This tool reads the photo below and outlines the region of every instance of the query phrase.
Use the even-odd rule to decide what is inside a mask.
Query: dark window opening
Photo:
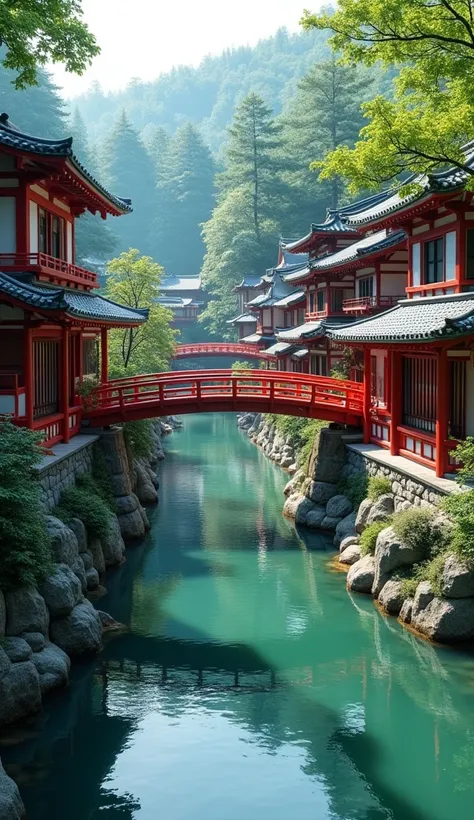
[[[465,279],[474,279],[474,230],[466,230],[466,262]]]
[[[402,422],[408,426],[430,433],[434,433],[436,425],[437,383],[437,363],[435,359],[426,358],[417,358],[403,357],[403,409]]]
[[[466,401],[466,361],[449,361],[450,397],[450,410],[448,428],[448,435],[458,439],[464,439],[466,436],[465,417]]]
[[[93,375],[98,376],[98,340],[95,338],[83,338],[83,375],[89,376]]]
[[[427,284],[435,283],[444,281],[444,237],[439,238],[425,243],[424,248],[424,282]]]
[[[59,343],[55,341],[35,341],[33,345],[34,379],[34,418],[37,419],[57,413],[59,409],[58,378]]]
[[[371,277],[363,278],[358,280],[359,284],[359,298],[373,297],[374,293],[374,279],[371,275]]]
[[[319,290],[317,293],[317,312],[321,312],[325,310],[326,295],[324,288],[323,290]]]
[[[342,288],[334,288],[331,292],[331,308],[334,313],[342,312],[343,306],[343,292]]]

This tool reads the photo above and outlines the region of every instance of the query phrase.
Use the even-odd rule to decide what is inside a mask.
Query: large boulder
[[[308,474],[314,481],[336,484],[339,482],[343,468],[345,464],[347,453],[344,441],[345,432],[341,430],[336,430],[324,427],[316,437],[309,463]]]
[[[390,494],[384,494],[374,501],[368,513],[366,521],[366,527],[373,523],[386,521],[394,512],[394,497]]]
[[[326,511],[324,506],[318,506],[306,513],[304,524],[310,528],[317,529],[321,528],[322,522],[326,516]]]
[[[373,585],[375,570],[375,563],[373,555],[366,555],[351,566],[347,576],[347,588],[350,590],[365,593],[370,593]]]
[[[81,583],[73,571],[65,564],[58,564],[54,572],[44,580],[40,586],[40,591],[48,608],[51,618],[62,617],[69,614],[73,610],[74,606],[80,602],[82,598],[82,588]]]
[[[359,506],[357,513],[356,519],[355,526],[357,533],[361,534],[367,526],[367,520],[370,512],[372,508],[374,502],[370,499],[364,499]]]
[[[5,600],[7,612],[7,618],[5,634],[8,636],[18,636],[25,632],[40,632],[47,636],[49,624],[49,614],[44,600],[36,588],[32,587],[22,587],[5,593]]]
[[[443,597],[448,598],[465,598],[474,597],[474,572],[469,568],[467,564],[458,559],[455,555],[449,555],[445,563],[441,580],[441,588]]]
[[[46,642],[45,637],[42,633],[36,632],[30,633],[25,633],[21,636],[28,644],[34,653],[39,652],[45,647]]]
[[[93,561],[93,565],[100,575],[104,573],[106,568],[104,555],[101,540],[96,537],[90,537],[89,540],[89,550],[92,555]]]
[[[331,517],[326,514],[321,523],[320,528],[326,530],[331,531],[335,531],[341,519],[336,517]]]
[[[295,520],[296,524],[302,525],[306,524],[306,518],[307,514],[315,509],[316,505],[309,498],[303,497],[301,501],[298,505],[296,512]]]
[[[374,581],[373,595],[378,596],[391,573],[395,570],[404,567],[410,567],[422,560],[425,556],[425,552],[423,548],[414,548],[403,543],[396,534],[392,527],[388,527],[379,533],[376,544],[375,553],[375,559],[376,573]]]
[[[78,554],[78,540],[74,532],[60,520],[52,516],[47,516],[46,519],[48,534],[51,540],[52,551],[55,562],[71,565]]]
[[[345,540],[350,537],[356,538],[357,534],[355,528],[356,513],[352,512],[337,523],[334,539],[334,545],[337,547]]]
[[[122,537],[125,542],[139,539],[143,537],[146,531],[145,523],[141,511],[141,507],[135,495],[131,494],[128,498],[131,499],[134,506],[133,511],[118,513],[118,520]]]
[[[304,480],[304,472],[301,470],[296,472],[291,480],[286,484],[283,492],[286,497],[288,497],[296,493],[296,492],[301,486]]]
[[[427,606],[415,615],[412,614],[412,625],[423,634],[432,640],[443,643],[458,643],[474,639],[474,597],[467,598],[447,599],[435,597]]]
[[[347,547],[359,544],[360,540],[359,535],[351,535],[343,538],[340,544],[340,552],[343,552]]]
[[[6,619],[6,606],[5,602],[4,593],[0,589],[0,637],[3,637],[5,635]]]
[[[295,493],[286,498],[283,508],[283,515],[287,517],[292,519],[296,519],[296,517],[299,505],[305,500],[308,501],[301,493]],[[311,501],[312,507],[308,507],[306,511],[307,511],[315,506]]]
[[[12,663],[15,663],[27,661],[31,659],[33,652],[28,642],[23,637],[12,637],[8,638],[4,638],[1,642],[1,646],[4,651]]]
[[[431,603],[435,596],[433,590],[429,581],[423,581],[418,584],[413,601],[412,612],[412,618],[415,617]]]
[[[328,501],[337,495],[337,485],[331,483],[320,481],[311,481],[306,494],[315,504],[327,504]]]
[[[378,599],[380,604],[385,611],[392,615],[398,616],[405,600],[402,591],[402,581],[388,580],[383,587]]]
[[[84,601],[76,606],[69,615],[63,618],[54,620],[51,624],[50,632],[52,641],[71,657],[98,652],[101,647],[101,641],[102,629],[100,619],[96,611],[88,601]]]
[[[41,695],[38,672],[31,661],[12,664],[10,670],[0,681],[0,727],[13,723],[39,711],[41,707]]]
[[[38,672],[41,692],[44,695],[53,689],[67,684],[69,679],[69,674],[71,662],[67,654],[60,648],[54,644],[48,642],[48,645],[41,651],[34,654],[32,660]]]
[[[403,603],[402,607],[399,614],[399,620],[403,623],[407,624],[411,624],[412,615],[413,607],[413,598],[407,598]]]
[[[78,548],[79,552],[83,552],[87,550],[87,533],[84,522],[77,518],[72,518],[68,523],[68,527],[76,536],[78,544]]]
[[[141,504],[150,504],[158,502],[158,495],[157,490],[151,480],[149,475],[142,462],[137,460],[134,463],[136,478],[135,492]]]
[[[352,511],[352,504],[346,496],[342,495],[336,495],[327,502],[326,511],[327,516],[331,518],[337,518],[342,519],[348,516]]]
[[[4,676],[8,674],[11,668],[12,664],[8,656],[2,647],[0,645],[0,679],[4,677]]]
[[[100,578],[98,572],[93,566],[91,569],[87,570],[86,574],[86,578],[87,590],[91,592],[97,590],[100,585]]]
[[[17,785],[6,773],[0,760],[0,817],[3,820],[23,820],[26,815],[25,808],[21,799]]]
[[[83,594],[87,589],[87,585],[84,564],[80,554],[74,561],[71,567],[72,570],[79,581]]]
[[[101,539],[103,557],[106,568],[117,565],[122,563],[124,559],[125,548],[125,544],[121,534],[119,523],[116,515],[111,515],[110,520],[109,529],[107,535]]]
[[[359,561],[361,557],[360,546],[356,544],[347,547],[339,554],[339,562],[348,565],[352,565]]]

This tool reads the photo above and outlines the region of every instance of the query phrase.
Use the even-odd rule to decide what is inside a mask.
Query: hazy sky
[[[84,18],[97,38],[102,52],[84,76],[67,75],[59,66],[51,69],[57,83],[68,97],[86,91],[93,80],[98,80],[106,90],[124,87],[131,78],[153,79],[174,65],[187,64],[197,65],[206,54],[217,54],[227,47],[252,44],[272,34],[281,26],[285,26],[291,31],[297,31],[304,7],[314,9],[323,4],[322,0],[237,0],[231,3],[227,0],[83,0]]]

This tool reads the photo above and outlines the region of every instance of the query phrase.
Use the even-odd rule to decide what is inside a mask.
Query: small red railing
[[[358,424],[363,412],[363,386],[355,383],[306,374],[265,371],[249,371],[237,373],[229,370],[193,371],[143,375],[126,379],[115,380],[100,386],[89,396],[84,411],[93,427],[129,419],[190,412],[235,411],[241,409],[250,409],[312,417],[343,423]]]
[[[400,299],[406,298],[402,295],[393,295],[389,296],[372,296],[353,298],[343,300],[343,312],[351,312],[360,311],[369,312],[373,310],[384,309],[391,307],[396,304]]]
[[[44,253],[39,252],[22,254],[12,253],[0,253],[0,269],[7,271],[9,270],[21,272],[32,268],[36,272],[56,279],[60,278],[74,283],[86,285],[90,288],[100,287],[97,281],[97,274],[61,259],[56,258]]]
[[[319,319],[326,318],[329,314],[327,307],[322,310],[318,311],[308,312],[305,315],[305,320],[309,322],[314,321],[321,320]]]
[[[260,350],[257,346],[243,343],[197,343],[193,344],[183,344],[176,347],[175,359],[196,357],[203,356],[226,355],[230,356],[239,355],[251,358],[267,359],[265,352]]]

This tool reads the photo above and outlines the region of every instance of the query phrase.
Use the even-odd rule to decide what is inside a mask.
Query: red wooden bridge
[[[270,358],[265,352],[260,350],[254,345],[242,343],[211,342],[207,343],[181,344],[177,346],[174,358],[179,359],[213,356],[245,357],[245,359],[255,359],[266,360]]]
[[[252,370],[238,373],[230,370],[205,370],[149,374],[116,380],[100,385],[85,401],[84,413],[92,427],[105,426],[115,423],[167,415],[177,415],[204,412],[258,412],[300,416],[353,425],[361,424],[363,413],[364,385],[350,381],[342,381],[326,377],[287,372]]]

